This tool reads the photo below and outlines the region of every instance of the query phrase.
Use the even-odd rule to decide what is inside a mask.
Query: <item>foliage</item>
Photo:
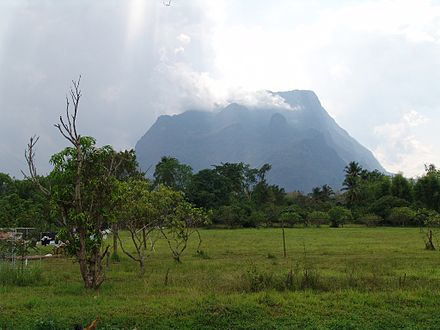
[[[118,227],[122,227],[126,229],[130,232],[131,241],[135,249],[135,253],[129,252],[120,238],[118,232],[114,233],[117,238],[124,253],[133,260],[139,263],[141,276],[145,271],[145,259],[154,251],[154,247],[156,240],[153,234],[154,229],[159,225],[150,191],[148,182],[144,180],[137,180],[133,179],[119,183],[114,197],[114,202],[116,205],[116,212]]]
[[[180,163],[176,158],[172,157],[168,157],[164,156],[156,166],[154,174],[154,179],[155,185],[161,184],[182,192],[186,191],[191,181],[192,175],[192,168],[188,165]]]
[[[66,114],[64,118],[60,115],[60,122],[55,125],[62,136],[69,144],[65,149],[51,157],[50,161],[54,168],[48,177],[49,185],[45,186],[38,177],[34,161],[35,153],[35,148],[38,138],[32,137],[28,145],[25,155],[28,165],[30,178],[35,184],[50,200],[52,212],[59,220],[60,236],[67,244],[67,252],[76,258],[79,264],[82,277],[86,288],[98,289],[104,280],[104,270],[102,262],[107,253],[108,249],[103,247],[103,228],[113,221],[113,208],[112,197],[116,182],[115,171],[118,165],[115,161],[116,153],[110,146],[98,147],[94,138],[80,135],[77,129],[77,117],[80,99],[82,95],[79,85],[80,79],[73,81],[73,86],[70,91],[70,99],[66,97]]]
[[[210,223],[209,216],[203,209],[194,207],[190,203],[186,201],[181,193],[170,190],[165,187],[159,187],[159,189],[153,192],[154,196],[155,204],[158,209],[158,228],[162,235],[166,241],[174,259],[180,263],[182,253],[186,250],[189,239],[193,234],[197,234],[199,241],[197,251],[200,251],[201,239],[198,229],[201,225],[206,225]]]
[[[375,214],[379,216],[384,219],[387,219],[390,213],[392,208],[408,206],[409,204],[408,202],[404,200],[394,196],[386,195],[373,202],[370,206],[369,209],[370,212]]]
[[[426,168],[426,172],[424,176],[418,179],[414,186],[414,191],[415,199],[424,207],[440,212],[440,174],[432,164],[431,166]]]
[[[266,181],[266,176],[271,167],[269,164],[265,164],[258,168],[251,168],[248,164],[240,163],[222,163],[221,165],[217,165],[212,169],[201,170],[193,176],[189,188],[186,192],[189,201],[202,208],[214,210],[214,223],[220,224],[224,224],[231,227],[243,226],[244,227],[254,227],[264,224],[268,225],[277,220],[279,211],[278,208],[285,203],[285,194],[284,190],[274,185],[269,185]]]
[[[358,200],[359,195],[360,191],[360,187],[361,175],[362,169],[358,163],[353,161],[346,166],[344,170],[345,174],[345,178],[343,182],[343,190],[345,190],[347,204],[350,206],[354,205]]]
[[[81,266],[81,270],[86,287],[98,288],[104,279],[103,269],[101,262],[106,252],[102,252],[103,248],[103,227],[112,222],[114,218],[112,196],[116,186],[116,178],[112,175],[113,168],[108,166],[115,153],[109,145],[99,148],[95,146],[95,140],[90,137],[80,137],[78,148],[68,147],[51,157],[51,162],[55,167],[50,174],[51,184],[51,203],[53,211],[61,220],[62,229],[59,235],[61,240],[68,242],[67,252],[78,259]]]
[[[381,217],[375,214],[368,213],[360,216],[357,220],[358,223],[365,225],[368,227],[374,227],[381,223],[383,220]]]
[[[343,225],[353,218],[352,217],[351,211],[343,207],[339,206],[334,206],[329,210],[328,215],[330,223],[330,227],[339,227],[340,225],[344,226]]]
[[[390,213],[388,217],[388,221],[393,225],[399,225],[403,226],[408,225],[414,225],[416,224],[415,219],[416,221],[416,212],[411,209],[412,208],[406,207],[395,207],[390,210]]]
[[[52,227],[53,220],[50,215],[49,203],[47,199],[35,186],[29,179],[21,180],[11,178],[6,174],[0,173],[0,223],[2,227],[35,227],[41,230],[46,230]],[[43,182],[46,178],[40,178]]]
[[[281,222],[290,226],[301,225],[305,225],[303,217],[298,213],[293,210],[289,210],[289,209],[284,211],[280,214],[279,219]]]
[[[133,180],[119,183],[119,188],[116,195],[117,215],[121,226],[125,227],[130,233],[131,241],[135,249],[135,253],[129,252],[125,247],[125,243],[119,238],[120,244],[123,251],[130,258],[139,263],[141,275],[145,274],[145,260],[153,253],[156,243],[161,236],[165,239],[175,260],[180,262],[181,254],[185,251],[190,236],[196,233],[199,239],[199,246],[196,250],[200,250],[201,238],[198,232],[198,228],[209,223],[208,214],[201,209],[193,207],[190,203],[185,200],[183,194],[168,187],[160,185],[150,192],[148,183],[144,180]]]
[[[326,224],[328,223],[330,218],[328,213],[327,212],[317,211],[313,211],[308,214],[307,220],[310,225],[315,225],[313,226],[319,227],[324,224]]]
[[[411,202],[413,198],[412,197],[412,187],[409,181],[400,173],[392,177],[391,184],[391,194],[396,197],[406,201]]]

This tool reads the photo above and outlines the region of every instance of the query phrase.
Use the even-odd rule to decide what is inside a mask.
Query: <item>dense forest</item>
[[[336,227],[349,223],[363,224],[369,226],[383,225],[398,226],[416,226],[438,222],[440,207],[440,171],[433,165],[426,166],[424,175],[415,179],[407,179],[402,174],[388,175],[375,171],[364,170],[354,161],[345,167],[345,178],[342,191],[335,191],[328,185],[314,188],[310,193],[297,192],[286,192],[281,188],[266,181],[266,176],[271,168],[270,164],[265,164],[259,168],[253,168],[243,163],[224,163],[194,173],[190,167],[171,157],[163,157],[155,167],[154,176],[151,180],[137,170],[134,151],[114,153],[120,160],[120,166],[114,177],[121,182],[145,181],[147,187],[151,191],[162,185],[182,193],[186,201],[199,208],[209,211],[211,222],[209,226],[225,227],[292,226],[319,226],[325,224]],[[3,227],[34,227],[44,230],[58,230],[59,221],[51,203],[29,177],[21,180],[0,172],[0,221]],[[49,187],[55,179],[55,172],[45,177],[39,177],[39,182]]]

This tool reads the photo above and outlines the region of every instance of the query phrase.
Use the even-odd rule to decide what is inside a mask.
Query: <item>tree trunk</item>
[[[435,250],[435,248],[433,242],[433,234],[431,229],[430,228],[427,234],[427,240],[425,244],[425,248],[428,250]]]
[[[104,280],[104,274],[102,264],[101,252],[100,252],[99,248],[95,248],[95,252],[94,250],[89,257],[87,257],[86,244],[86,232],[83,228],[79,230],[79,249],[77,254],[77,258],[80,265],[80,270],[84,283],[85,288],[90,289],[98,289]]]
[[[142,277],[145,273],[145,260],[144,256],[140,256],[139,262],[140,266],[140,274]]]

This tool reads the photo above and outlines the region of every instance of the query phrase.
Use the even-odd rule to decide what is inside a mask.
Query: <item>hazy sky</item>
[[[188,108],[208,108],[233,100],[259,102],[258,95],[252,91],[306,89],[314,90],[327,110],[349,133],[372,151],[388,171],[400,171],[409,176],[422,174],[424,163],[440,163],[440,1],[306,0],[259,1],[255,0],[172,0],[171,6],[164,6],[162,0],[69,0],[0,0],[0,170],[21,178],[20,169],[26,169],[23,153],[29,137],[34,134],[40,135],[37,156],[40,172],[44,174],[49,170],[48,157],[67,145],[53,126],[65,107],[65,96],[71,81],[82,74],[83,99],[80,107],[79,122],[81,134],[96,136],[99,145],[110,144],[118,149],[131,148],[153,123],[158,115],[176,113]]]

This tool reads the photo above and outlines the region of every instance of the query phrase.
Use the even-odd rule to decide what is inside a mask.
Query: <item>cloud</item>
[[[174,52],[175,54],[184,53],[185,49],[185,48],[181,46],[179,47],[174,49]]]
[[[191,41],[191,37],[183,33],[182,33],[178,35],[177,39],[181,44],[186,45],[190,43]]]
[[[416,149],[428,156],[430,140],[440,138],[437,128],[440,121],[440,93],[436,90],[440,76],[440,5],[429,0],[309,1],[280,0],[275,3],[268,1],[173,1],[171,6],[163,6],[161,1],[128,0],[119,2],[78,0],[71,6],[64,3],[47,1],[35,3],[24,0],[0,2],[0,139],[1,170],[19,175],[19,169],[24,167],[23,149],[29,136],[35,133],[41,135],[38,157],[41,161],[42,172],[48,172],[47,158],[65,145],[52,126],[64,108],[64,96],[71,80],[83,73],[83,97],[80,113],[80,126],[83,133],[95,136],[100,144],[113,144],[117,149],[133,147],[160,114],[180,112],[190,108],[214,109],[229,102],[239,102],[251,106],[287,106],[282,100],[264,90],[314,89],[324,106],[350,134],[368,147],[381,153],[398,170],[400,156],[393,160],[389,155],[396,149],[402,155],[414,154]],[[401,135],[402,145],[390,141],[392,134]],[[420,162],[415,158],[406,158],[404,163],[413,162],[417,167]],[[371,131],[374,126],[378,128],[376,135]],[[432,145],[432,153],[440,154]]]
[[[428,164],[433,162],[437,158],[435,154],[434,147],[419,140],[413,132],[414,128],[429,122],[427,118],[413,110],[404,114],[399,121],[392,123],[387,123],[374,128],[374,133],[380,140],[379,145],[375,148],[374,153],[382,164],[390,171],[396,173],[401,171],[408,176],[415,176],[419,175],[423,172],[424,164]]]
[[[209,72],[197,71],[186,63],[170,61],[169,56],[165,50],[162,63],[156,67],[152,80],[162,87],[158,92],[161,100],[168,100],[156,105],[162,113],[173,114],[192,109],[211,111],[235,102],[250,108],[276,108],[294,110],[283,98],[268,91],[262,90],[256,91],[245,89],[239,86],[235,87],[227,85],[221,80],[213,78]]]
[[[278,108],[283,109],[294,110],[281,96],[277,95],[265,90],[252,91],[241,89],[235,89],[233,90],[229,90],[229,94],[226,99],[226,103],[230,103],[235,102],[247,106],[251,108]]]
[[[20,177],[20,169],[26,169],[23,151],[30,136],[36,134],[40,136],[37,158],[39,171],[44,174],[50,170],[49,157],[67,145],[53,126],[60,114],[64,113],[64,98],[71,80],[82,74],[82,85],[83,97],[80,104],[79,125],[82,134],[95,136],[99,144],[112,144],[116,149],[131,148],[160,114],[170,111],[170,107],[178,103],[179,94],[160,93],[175,83],[166,79],[152,80],[164,61],[161,49],[171,50],[166,54],[175,62],[184,61],[198,71],[205,69],[210,60],[200,55],[205,33],[209,33],[209,25],[201,4],[197,1],[183,5],[177,3],[169,7],[163,6],[161,2],[134,0],[119,2],[92,2],[80,0],[71,6],[63,3],[46,1],[37,4],[21,0],[0,3],[0,109],[0,170]],[[179,49],[175,55],[173,49]]]

